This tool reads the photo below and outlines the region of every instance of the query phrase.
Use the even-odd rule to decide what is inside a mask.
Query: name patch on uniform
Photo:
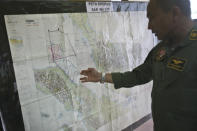
[[[190,40],[197,40],[197,30],[192,30],[192,32],[190,34]]]
[[[186,60],[182,58],[180,58],[172,57],[169,61],[167,66],[172,69],[178,70],[179,71],[183,71],[186,63]]]

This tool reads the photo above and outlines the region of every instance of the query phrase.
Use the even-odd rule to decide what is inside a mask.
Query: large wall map
[[[150,95],[152,83],[133,88],[115,90],[112,84],[87,83],[83,84],[79,81],[80,75],[80,71],[89,67],[93,67],[103,72],[110,72],[115,71],[122,72],[131,70],[143,62],[149,52],[154,45],[154,37],[147,28],[147,22],[146,13],[143,11],[132,12],[91,13],[76,13],[54,14],[30,15],[9,15],[5,16],[6,25],[14,66],[22,112],[26,131],[114,131],[118,131],[125,128],[142,117],[150,113]]]

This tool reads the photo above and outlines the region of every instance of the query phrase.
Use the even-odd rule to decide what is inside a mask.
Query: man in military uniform
[[[144,63],[133,70],[123,73],[107,73],[105,74],[97,71],[93,68],[89,68],[81,71],[81,75],[85,76],[79,80],[83,82],[105,82],[114,83],[114,87],[118,89],[122,87],[131,87],[149,82],[149,81],[153,80],[152,99],[152,112],[154,124],[154,131],[197,131],[197,52],[197,23],[192,21],[191,17],[191,13],[190,4],[189,0],[150,0],[147,10],[147,16],[149,20],[148,28],[152,30],[152,31],[161,41],[158,45],[151,50],[146,59]]]

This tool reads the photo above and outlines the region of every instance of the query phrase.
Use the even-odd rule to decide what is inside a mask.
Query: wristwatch
[[[105,73],[102,73],[101,71],[101,76],[100,83],[104,83],[105,81]]]

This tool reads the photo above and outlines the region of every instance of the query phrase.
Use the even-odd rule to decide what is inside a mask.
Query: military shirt
[[[154,124],[154,131],[197,131],[197,22],[187,35],[184,42],[180,43],[177,47],[173,48],[169,45],[172,45],[169,40],[165,40],[161,42],[155,47],[151,50],[143,64],[139,66],[132,71],[130,71],[123,73],[112,73],[112,79],[114,83],[114,88],[118,89],[122,87],[131,87],[149,82],[149,81],[153,80],[153,87],[151,95],[152,99],[152,113]]]

